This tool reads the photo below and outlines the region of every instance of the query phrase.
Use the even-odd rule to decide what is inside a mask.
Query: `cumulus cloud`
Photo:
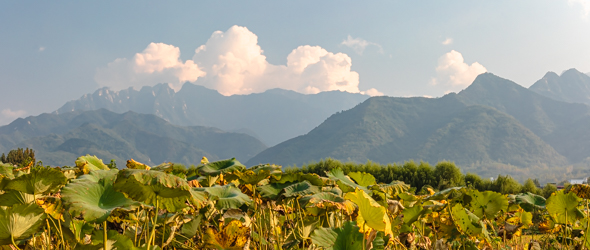
[[[8,108],[7,108],[0,111],[0,125],[7,124],[11,122],[17,118],[22,117],[28,113],[24,110],[14,110],[14,111]]]
[[[347,39],[342,42],[341,45],[342,45],[352,48],[357,54],[362,55],[365,50],[368,46],[374,46],[378,48],[379,53],[383,53],[383,49],[382,46],[376,43],[372,42],[370,42],[361,38],[352,38],[349,34],[347,38]]]
[[[215,31],[205,44],[198,47],[192,59],[184,62],[179,60],[180,53],[178,48],[171,45],[151,43],[142,53],[136,54],[134,58],[130,60],[122,58],[109,63],[107,67],[98,70],[94,80],[105,86],[129,86],[138,87],[163,82],[168,82],[174,85],[176,90],[185,82],[192,82],[218,91],[223,95],[246,94],[261,92],[274,88],[281,88],[296,91],[302,93],[315,93],[335,90],[359,93],[359,74],[351,70],[352,60],[348,55],[341,53],[332,53],[318,46],[300,46],[292,51],[287,57],[287,65],[275,65],[268,63],[262,49],[258,44],[258,37],[245,27],[234,26],[225,31]],[[373,89],[361,93],[376,94],[381,93]]]
[[[445,45],[449,45],[453,43],[453,39],[451,38],[445,38],[447,39],[443,41],[442,44]]]
[[[365,95],[374,96],[382,96],[385,94],[381,92],[374,88],[370,88],[372,89],[369,89],[365,91],[361,91],[360,93]]]
[[[439,58],[436,70],[437,76],[431,79],[431,84],[439,86],[446,89],[447,92],[455,91],[463,89],[465,87],[469,86],[478,75],[487,72],[486,68],[477,62],[475,62],[470,65],[464,62],[462,54],[454,50],[452,50]]]
[[[581,7],[581,10],[583,17],[588,18],[590,15],[590,0],[568,0],[568,4],[571,6],[577,6]]]
[[[180,55],[180,51],[178,47],[162,43],[150,43],[144,51],[136,54],[132,59],[120,58],[108,64],[106,68],[99,68],[96,73],[95,80],[99,85],[109,87],[115,89],[120,89],[128,87],[134,87],[138,88],[147,85],[153,85],[159,83],[169,83],[173,89],[179,90],[183,82],[193,82],[206,74],[191,60],[183,62],[179,59]]]

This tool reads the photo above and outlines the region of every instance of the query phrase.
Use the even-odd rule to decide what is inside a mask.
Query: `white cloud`
[[[302,93],[315,93],[336,90],[358,93],[359,77],[357,72],[351,71],[352,61],[348,55],[341,53],[332,53],[318,46],[300,46],[292,51],[287,57],[287,65],[275,65],[268,63],[264,54],[258,43],[258,37],[245,27],[234,26],[224,32],[220,31],[214,32],[205,44],[198,47],[192,59],[185,62],[179,60],[180,53],[178,48],[171,45],[151,43],[142,53],[137,53],[132,60],[122,58],[109,63],[107,67],[98,70],[95,79],[101,86],[136,87],[164,82],[174,83],[175,89],[179,89],[181,83],[192,82],[218,91],[223,95],[246,94],[262,92],[274,88],[281,88],[296,91]],[[376,90],[367,90],[367,94],[381,93]]]
[[[0,111],[0,125],[8,124],[17,118],[22,117],[28,113],[24,110],[16,110],[14,111],[8,108],[7,108]]]
[[[369,89],[365,91],[361,91],[360,93],[365,95],[374,96],[382,96],[385,94],[381,92],[374,88],[370,88],[372,89]]]
[[[173,89],[179,90],[183,82],[193,82],[205,74],[191,59],[185,62],[179,61],[180,53],[180,48],[162,43],[150,43],[144,51],[135,55],[131,60],[124,58],[120,58],[108,64],[106,68],[99,68],[96,73],[95,80],[99,85],[109,87],[115,89],[122,89],[128,87],[141,87],[147,85],[153,85],[159,83],[169,83]]]
[[[372,42],[370,42],[359,37],[360,38],[352,38],[349,34],[347,38],[347,39],[342,42],[341,45],[344,45],[353,49],[357,54],[362,55],[365,49],[369,46],[374,46],[378,48],[379,53],[384,53],[383,50],[382,46],[376,43]]]
[[[41,52],[43,52],[46,48],[44,46],[40,46],[42,47],[39,47],[38,51]]]
[[[449,45],[453,43],[453,39],[451,38],[445,38],[447,39],[443,41],[442,44],[445,45]]]
[[[470,65],[464,62],[462,54],[454,50],[452,50],[439,58],[436,70],[437,76],[431,79],[431,84],[439,86],[443,88],[448,92],[457,91],[469,86],[478,75],[487,72],[486,68],[477,62],[475,62]]]
[[[581,7],[581,10],[583,17],[588,18],[590,15],[590,0],[568,0],[568,4],[571,6],[577,6]]]

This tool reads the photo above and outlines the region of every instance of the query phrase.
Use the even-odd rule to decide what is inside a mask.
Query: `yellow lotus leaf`
[[[391,224],[386,212],[386,208],[382,206],[373,199],[366,193],[362,189],[356,188],[354,192],[350,192],[345,195],[345,198],[352,201],[354,203],[359,207],[359,212],[357,218],[357,223],[361,228],[360,232],[365,232],[372,228],[378,231],[383,231],[387,234],[393,234],[391,230]]]
[[[143,169],[150,170],[150,167],[142,163],[136,161],[132,159],[130,159],[129,161],[128,159],[126,166],[130,169]]]
[[[218,232],[212,228],[207,228],[204,238],[207,248],[212,248],[222,250],[241,250],[247,242],[250,235],[250,228],[243,226],[241,222],[237,220],[233,220],[226,225]]]

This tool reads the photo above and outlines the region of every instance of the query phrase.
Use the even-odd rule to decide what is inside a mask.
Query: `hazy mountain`
[[[339,91],[323,92],[317,94],[305,95],[293,91],[278,89],[269,90],[263,93],[244,95],[223,96],[216,91],[197,85],[187,83],[176,93],[166,84],[159,84],[153,87],[144,87],[138,91],[131,88],[119,91],[112,91],[104,87],[91,94],[87,94],[77,100],[69,102],[55,112],[61,114],[72,111],[91,110],[103,108],[119,113],[130,111],[147,114],[154,114],[174,124],[181,125],[195,125],[216,127],[228,131],[247,133],[258,138],[267,145],[274,145],[285,140],[306,133],[323,122],[327,117],[336,112],[349,109],[367,99],[368,96]]]
[[[590,156],[590,107],[586,105],[561,102],[542,96],[508,80],[487,73],[478,76],[472,85],[458,94],[453,93],[437,99],[416,98],[373,97],[350,110],[335,114],[309,133],[292,139],[263,151],[249,161],[249,165],[270,162],[286,165],[302,164],[328,157],[359,162],[370,160],[382,163],[401,162],[411,159],[427,161],[433,163],[443,160],[450,160],[471,171],[505,173],[504,168],[555,167],[577,162]]]
[[[138,161],[153,165],[168,161],[190,164],[197,164],[203,155],[213,160],[235,157],[240,160],[245,161],[266,148],[262,142],[248,135],[240,133],[230,133],[215,128],[198,126],[184,127],[173,125],[154,115],[140,114],[133,112],[119,114],[103,109],[92,111],[78,111],[61,114],[43,114],[36,117],[20,118],[8,125],[0,127],[0,150],[4,152],[17,147],[26,147],[33,148],[36,152],[37,158],[43,160],[45,164],[54,165],[71,165],[78,156],[87,154],[96,155],[106,161],[113,159],[122,164],[127,160],[132,158]]]
[[[553,72],[548,72],[544,77],[533,84],[529,89],[537,93],[560,101],[569,102],[590,104],[590,76],[575,69],[571,69],[566,71],[560,76]]]

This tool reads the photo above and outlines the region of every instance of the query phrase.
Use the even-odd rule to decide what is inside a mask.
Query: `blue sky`
[[[465,88],[477,74],[488,71],[528,87],[550,70],[559,73],[570,68],[590,73],[590,0],[537,0],[533,1],[225,1],[185,1],[165,2],[143,1],[60,2],[0,1],[0,85],[3,94],[0,100],[0,124],[5,124],[19,117],[54,111],[66,102],[104,86],[116,89],[149,85],[164,81],[179,87],[183,80],[217,89],[224,94],[245,94],[280,87],[306,93],[337,89],[368,94],[383,94],[393,96],[438,96]]]

